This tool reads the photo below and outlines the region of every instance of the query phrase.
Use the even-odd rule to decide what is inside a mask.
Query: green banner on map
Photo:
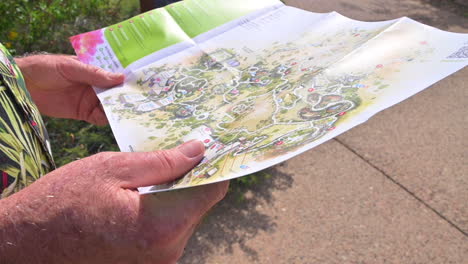
[[[130,64],[140,59],[157,51],[170,46],[187,40],[228,22],[257,10],[280,3],[278,0],[259,0],[255,1],[247,0],[226,1],[222,0],[186,0],[161,8],[150,11],[104,29],[104,35],[123,67],[127,67]]]

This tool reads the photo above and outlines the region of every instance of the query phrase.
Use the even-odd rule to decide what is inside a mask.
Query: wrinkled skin
[[[58,263],[113,263],[174,263],[180,257],[189,238],[205,213],[225,196],[228,186],[226,182],[182,190],[142,196],[135,189],[139,187],[170,182],[182,176],[199,163],[204,154],[203,142],[192,141],[171,150],[142,153],[102,153],[71,163],[48,174],[21,191],[0,201],[0,263],[18,264],[41,263],[51,264]],[[109,88],[121,84],[124,79],[123,75],[109,73],[95,67],[83,64],[71,56],[59,55],[42,55],[16,59],[24,75],[28,89],[42,114],[57,117],[84,120],[94,124],[103,125],[108,123],[99,101],[91,87]]]
[[[135,187],[164,183],[179,177],[196,165],[204,155],[204,145],[197,140],[184,144],[190,155],[184,155],[181,148],[166,151],[143,153],[102,153],[67,165],[45,176],[27,188],[10,197],[0,201],[0,242],[0,263],[7,263],[165,263],[175,263],[181,256],[188,240],[202,217],[212,206],[223,198],[228,188],[227,182],[151,195],[139,195]]]

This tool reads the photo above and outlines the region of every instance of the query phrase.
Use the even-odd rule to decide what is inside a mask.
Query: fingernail
[[[205,149],[204,144],[200,141],[196,140],[192,140],[183,144],[178,147],[178,150],[187,157],[190,158],[194,158],[198,156],[203,153]]]

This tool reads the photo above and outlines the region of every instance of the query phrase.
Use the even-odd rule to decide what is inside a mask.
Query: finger
[[[229,181],[222,181],[224,182],[215,183],[202,186],[201,185],[199,189],[195,188],[190,188],[194,190],[187,190],[189,191],[196,192],[201,195],[197,197],[199,197],[200,210],[198,216],[199,220],[215,205],[219,202],[226,196],[229,186]]]
[[[124,75],[120,73],[114,73],[106,71],[98,67],[82,63],[72,58],[71,58],[60,65],[65,78],[71,81],[82,83],[101,88],[110,88],[118,85],[124,82]]]
[[[103,109],[102,105],[99,105],[94,108],[90,115],[86,120],[87,121],[95,125],[100,126],[104,126],[108,124],[109,124],[109,122],[107,118]]]
[[[132,189],[145,186],[156,185],[170,182],[179,178],[195,167],[203,157],[205,148],[202,142],[193,140],[185,143],[173,149],[169,150],[141,153],[121,153],[110,163],[116,163],[120,165],[119,168],[118,176],[121,181],[121,187]],[[108,165],[113,166],[113,164]]]
[[[85,87],[83,92],[81,96],[81,101],[79,102],[79,106],[76,113],[77,118],[99,126],[107,125],[108,121],[101,103],[97,97],[95,92],[89,87]]]
[[[211,208],[225,197],[229,186],[229,181],[210,184],[169,192],[163,192],[150,195],[142,195],[140,198],[142,207],[149,211],[155,217],[161,217],[169,215],[185,216],[183,218],[192,220],[187,223],[187,225],[197,224],[200,220]]]
[[[229,186],[229,181],[225,181],[217,183],[209,184],[193,188],[187,189],[188,194],[187,195],[192,197],[196,197],[195,201],[199,203],[198,215],[194,215],[201,219],[210,209],[224,198],[228,190]]]
[[[185,248],[188,243],[189,240],[193,235],[199,223],[193,225],[186,230],[175,243],[177,246],[173,247],[173,250],[165,263],[177,263],[178,260],[183,256],[185,252]]]
[[[157,237],[156,242],[159,244],[163,242],[170,250],[170,254],[166,256],[172,261],[180,257],[182,248],[193,233],[203,217],[211,208],[225,196],[228,188],[229,182],[224,182],[206,185],[180,190],[169,192],[164,192],[151,195],[144,195],[140,196],[140,206],[141,218],[146,220],[149,225],[147,234],[151,237]],[[160,223],[162,228],[153,225],[154,222]]]

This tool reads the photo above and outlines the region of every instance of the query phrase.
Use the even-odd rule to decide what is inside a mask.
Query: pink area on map
[[[91,62],[97,50],[96,47],[100,44],[104,43],[102,30],[97,30],[90,32],[71,37],[70,40],[75,51],[78,57],[82,62],[87,63]]]

